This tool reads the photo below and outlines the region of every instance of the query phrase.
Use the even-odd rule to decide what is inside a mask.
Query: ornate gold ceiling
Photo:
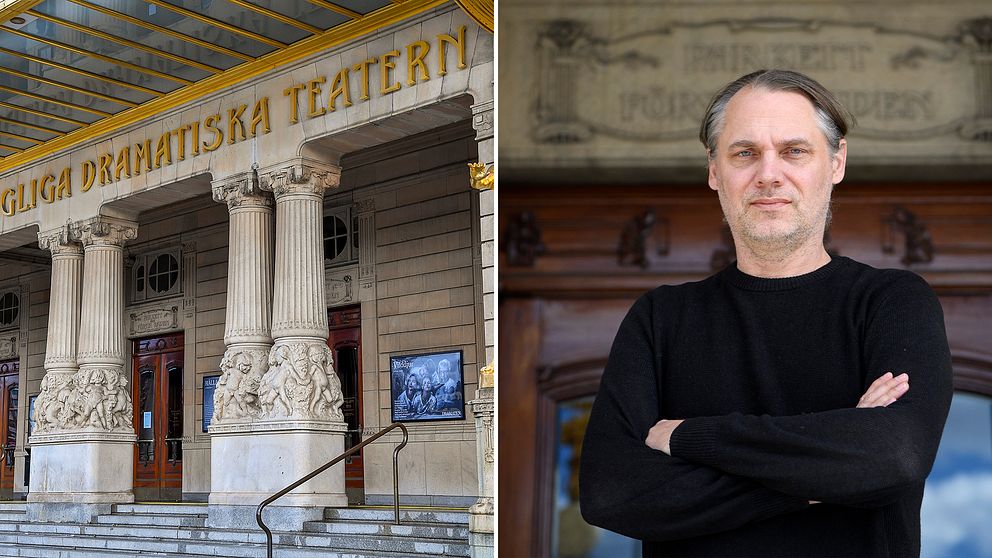
[[[445,0],[20,0],[0,7],[0,173],[189,101],[443,4]]]

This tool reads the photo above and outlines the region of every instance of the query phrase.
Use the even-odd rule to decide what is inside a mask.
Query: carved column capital
[[[250,171],[233,176],[226,179],[212,182],[212,189],[213,199],[219,203],[226,203],[231,210],[243,207],[272,207],[273,203],[272,194],[260,188],[259,181],[254,171]]]
[[[94,245],[115,246],[122,247],[127,241],[137,238],[138,223],[126,220],[101,216],[75,223],[70,226],[73,235],[77,236],[84,247]]]
[[[297,194],[323,196],[326,190],[340,186],[341,167],[326,164],[312,160],[301,158],[284,164],[259,171],[259,177],[262,189],[272,191],[277,199],[287,195]]]
[[[79,242],[79,238],[74,233],[71,227],[67,225],[51,230],[38,233],[38,244],[41,249],[51,252],[53,256],[70,256],[74,255],[81,256],[82,252],[82,246]]]

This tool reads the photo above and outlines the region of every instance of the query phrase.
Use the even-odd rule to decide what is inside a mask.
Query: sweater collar
[[[735,262],[723,270],[719,275],[732,285],[745,290],[758,291],[781,291],[795,289],[812,283],[829,276],[849,259],[842,256],[831,256],[831,261],[811,272],[797,276],[780,278],[765,278],[753,276],[740,271]]]

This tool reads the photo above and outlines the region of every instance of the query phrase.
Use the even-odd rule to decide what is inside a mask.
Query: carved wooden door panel
[[[0,432],[3,436],[2,457],[0,457],[0,490],[8,491],[13,489],[14,465],[14,453],[16,442],[18,418],[18,402],[19,392],[18,379],[19,361],[15,360],[0,364],[0,418]]]
[[[133,351],[133,370],[132,393],[135,416],[134,420],[138,441],[135,453],[135,474],[134,487],[136,500],[181,500],[182,475],[183,391],[183,334],[175,334],[167,336],[135,341]]]
[[[362,392],[361,375],[361,329],[360,306],[355,306],[342,309],[333,309],[328,312],[329,335],[328,344],[332,351],[334,360],[334,367],[341,381],[343,396],[342,412],[348,425],[348,431],[345,441],[345,450],[349,449],[361,442],[362,414],[361,396]],[[361,452],[346,460],[346,488],[358,490],[364,489],[364,470]]]

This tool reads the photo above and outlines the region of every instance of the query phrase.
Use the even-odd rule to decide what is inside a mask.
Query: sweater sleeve
[[[655,376],[655,353],[652,342],[651,301],[644,296],[631,309],[618,331],[589,420],[582,448],[580,467],[580,503],[583,516],[589,523],[632,537],[650,540],[671,540],[729,530],[745,524],[807,507],[807,499],[790,496],[708,466],[696,464],[651,450],[644,442],[649,430],[659,419],[658,391]]]
[[[907,274],[887,288],[887,296],[868,313],[865,331],[863,357],[868,374],[864,389],[885,372],[909,373],[910,390],[891,406],[866,409],[848,408],[784,417],[735,414],[687,419],[674,431],[671,441],[672,455],[754,480],[767,487],[807,499],[845,505],[870,507],[885,505],[899,499],[907,488],[922,484],[932,467],[949,407],[952,390],[951,362],[940,304],[930,287],[918,276]]]

